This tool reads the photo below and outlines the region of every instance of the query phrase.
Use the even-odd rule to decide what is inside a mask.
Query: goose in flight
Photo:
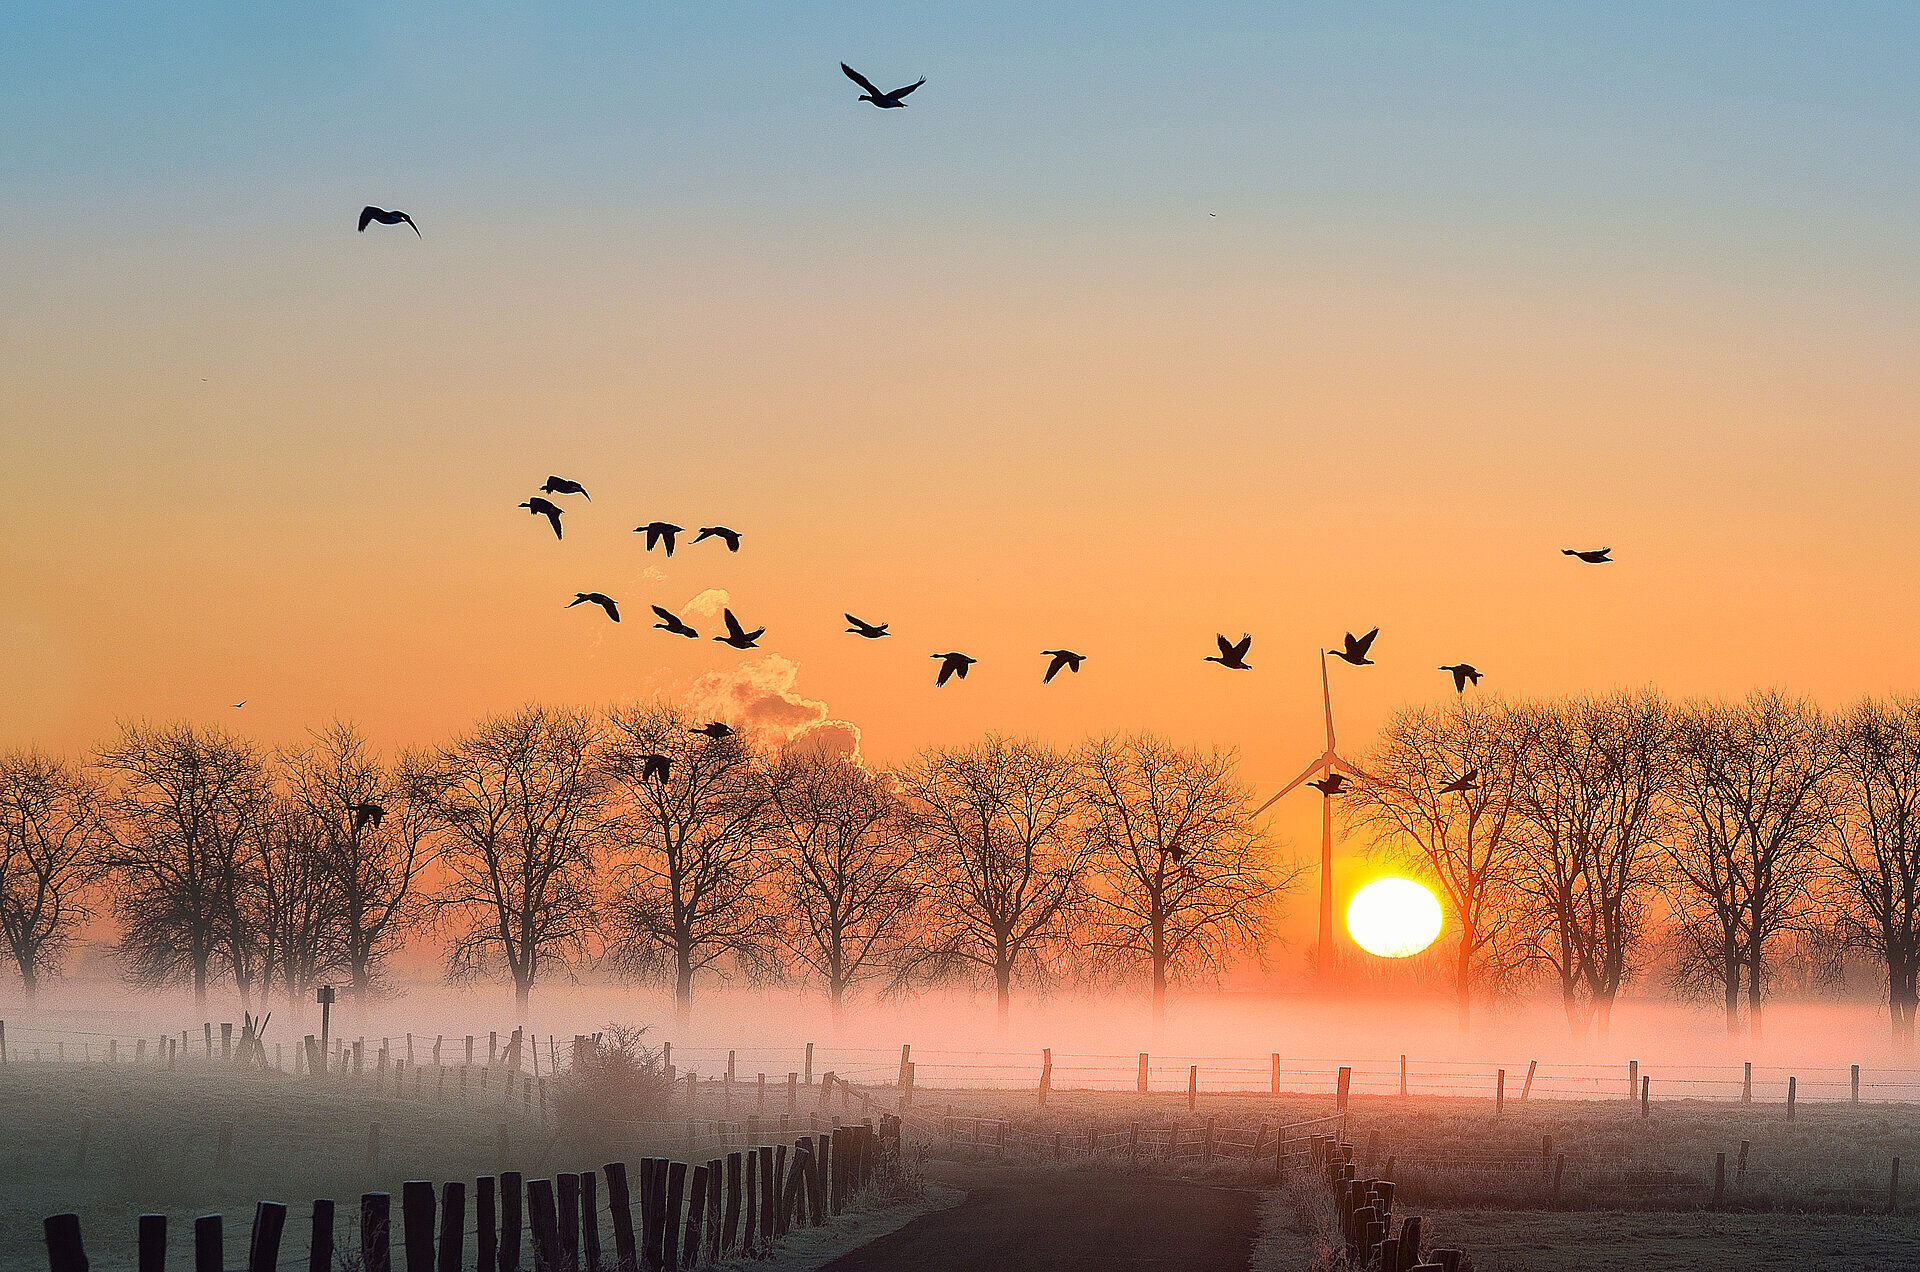
[[[549,520],[557,539],[563,538],[561,524],[562,509],[545,498],[535,496],[516,506],[528,509],[532,515],[545,515]]]
[[[889,623],[870,624],[850,614],[843,615],[851,625],[845,630],[850,634],[856,634],[868,639],[882,638],[889,635]]]
[[[360,213],[358,223],[358,232],[364,232],[370,222],[377,221],[386,225],[405,223],[415,229],[416,235],[420,235],[417,225],[407,213],[398,210],[388,211],[368,204]]]
[[[244,708],[247,704],[247,700],[243,700],[232,705],[234,709]]]
[[[669,782],[671,762],[669,757],[657,754],[650,754],[643,757],[642,782],[657,779],[662,783]]]
[[[957,652],[948,652],[943,654],[937,653],[929,656],[943,661],[939,672],[936,685],[943,686],[956,675],[963,680],[967,677],[971,665],[975,664],[978,660]]]
[[[385,809],[379,804],[369,801],[364,801],[348,806],[353,816],[352,830],[355,834],[369,825],[378,830],[385,815]]]
[[[1345,634],[1343,649],[1331,651],[1333,655],[1357,666],[1374,665],[1367,656],[1371,646],[1378,634],[1379,629],[1375,628],[1364,636],[1356,639],[1351,632]]]
[[[1440,793],[1465,793],[1478,788],[1477,781],[1478,774],[1477,768],[1469,770],[1466,774],[1442,787]]]
[[[1250,634],[1244,634],[1238,643],[1231,642],[1222,634],[1217,634],[1216,638],[1220,652],[1218,655],[1208,656],[1203,661],[1214,661],[1229,669],[1251,669],[1250,664],[1245,662],[1245,657],[1250,648],[1252,638]]]
[[[664,541],[665,553],[669,558],[673,555],[675,547],[675,537],[684,528],[670,523],[656,521],[635,528],[635,533],[646,533],[646,550],[651,551],[658,544]]]
[[[1477,686],[1483,674],[1471,664],[1463,663],[1454,665],[1442,665],[1438,669],[1451,674],[1453,678],[1457,692],[1463,693],[1468,681]]]
[[[842,61],[841,68],[848,77],[866,91],[858,100],[870,102],[878,108],[903,108],[906,104],[904,98],[926,82],[925,76],[914,83],[894,90],[890,93],[882,93],[863,75]]]
[[[1585,550],[1563,549],[1563,554],[1576,557],[1586,563],[1595,564],[1612,563],[1610,547],[1604,547],[1596,550]]]
[[[579,494],[590,500],[590,495],[581,483],[561,477],[550,475],[541,489],[542,493]]]
[[[1068,650],[1041,650],[1042,655],[1051,657],[1051,661],[1043,678],[1043,684],[1049,683],[1063,668],[1076,675],[1079,671],[1081,664],[1087,656]]]
[[[1347,775],[1337,772],[1331,772],[1323,778],[1306,784],[1321,791],[1323,796],[1330,797],[1340,794],[1344,789],[1348,781]]]
[[[724,526],[713,526],[709,527],[701,527],[694,541],[696,544],[709,538],[719,538],[725,543],[729,552],[737,553],[739,549],[740,533]]]
[[[764,626],[749,632],[744,630],[730,609],[723,609],[723,620],[728,630],[727,636],[714,636],[714,640],[725,643],[738,650],[755,649],[758,638],[767,630]]]
[[[693,733],[705,736],[711,741],[719,741],[736,735],[735,731],[722,722],[714,721],[700,728],[688,730]]]
[[[697,639],[698,631],[686,623],[670,611],[657,605],[652,605],[652,611],[663,621],[655,623],[654,627],[676,635]]]
[[[582,592],[576,594],[576,598],[568,604],[567,609],[583,603],[591,603],[602,607],[610,618],[616,623],[621,621],[616,602],[605,594],[597,592]]]

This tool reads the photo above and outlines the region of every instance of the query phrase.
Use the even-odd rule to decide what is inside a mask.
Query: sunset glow
[[[1435,896],[1421,884],[1404,878],[1390,877],[1375,880],[1357,891],[1347,907],[1346,921],[1349,932],[1360,948],[1383,958],[1404,958],[1426,949],[1439,935],[1442,925],[1442,910]]]

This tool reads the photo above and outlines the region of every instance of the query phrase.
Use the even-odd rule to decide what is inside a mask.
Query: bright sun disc
[[[1442,910],[1435,896],[1421,884],[1404,878],[1386,877],[1367,884],[1353,896],[1346,913],[1346,924],[1355,943],[1374,955],[1391,958],[1406,957],[1423,951],[1437,938],[1442,926]]]

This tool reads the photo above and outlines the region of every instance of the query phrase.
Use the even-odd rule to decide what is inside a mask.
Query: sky
[[[1390,712],[1452,695],[1442,662],[1481,666],[1484,692],[1522,698],[1654,685],[1677,698],[1784,686],[1832,704],[1916,685],[1920,364],[1920,13],[1909,6],[1662,6],[1059,4],[108,5],[12,3],[0,25],[0,743],[84,749],[126,718],[194,718],[280,744],[341,716],[385,746],[423,745],[526,700],[597,705],[663,691],[695,703],[770,694],[797,718],[851,721],[877,764],[995,731],[1063,743],[1129,729],[1235,750],[1261,799],[1319,750],[1317,649],[1377,624],[1376,667],[1332,670],[1343,752],[1362,752]],[[766,638],[754,654],[649,630],[647,609],[718,591]],[[631,527],[656,518],[743,531],[738,557],[710,542],[649,555]],[[552,472],[583,481],[560,541],[517,505]],[[1312,853],[1320,797],[1303,791],[1276,809],[1274,837]],[[906,110],[874,111],[835,66],[845,59],[887,88],[928,77]],[[1204,663],[1216,632],[1254,634],[1248,674]],[[936,690],[930,653],[956,649],[981,659],[970,680]],[[1041,686],[1044,647],[1086,652],[1084,671]],[[407,209],[421,226],[352,228],[363,203]],[[626,621],[563,606],[580,589],[616,596]],[[843,634],[845,610],[894,627],[880,643]],[[1559,550],[1606,544],[1618,563],[1589,568]]]

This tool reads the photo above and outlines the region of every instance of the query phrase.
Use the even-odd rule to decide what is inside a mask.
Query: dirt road
[[[968,1191],[963,1204],[924,1215],[904,1227],[826,1265],[826,1272],[975,1272],[986,1267],[1001,1272],[1103,1272],[1120,1266],[1152,1267],[1157,1272],[1238,1272],[1245,1268],[1257,1229],[1255,1192],[1211,1187],[1183,1181],[1088,1173],[1009,1170],[938,1163],[930,1171],[939,1181]]]

